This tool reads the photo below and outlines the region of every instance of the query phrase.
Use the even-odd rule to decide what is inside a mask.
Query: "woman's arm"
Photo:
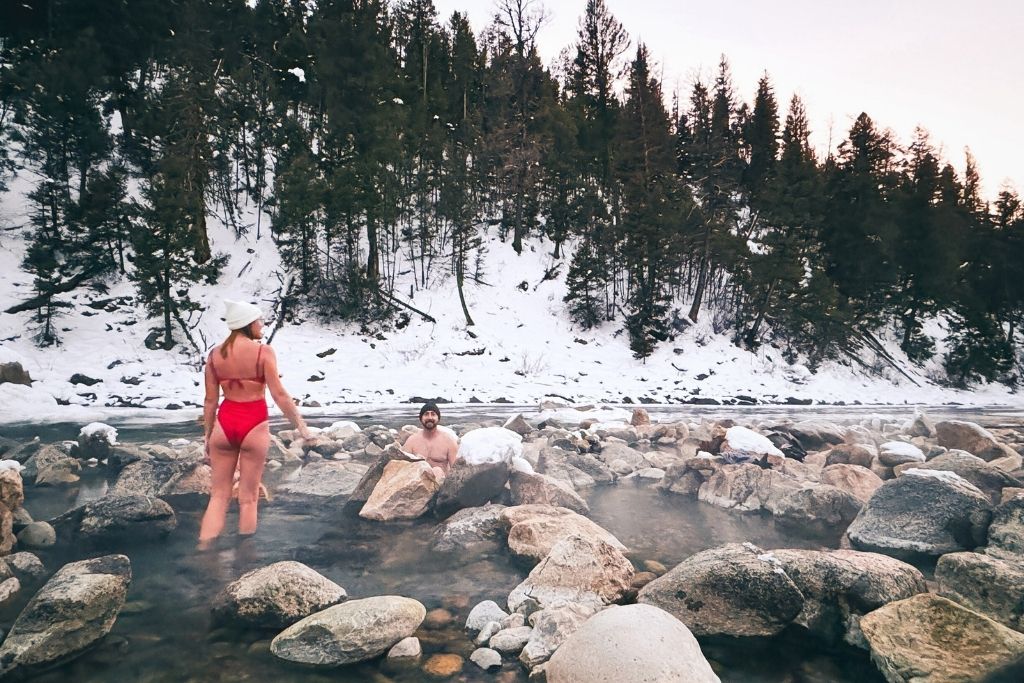
[[[204,431],[204,438],[208,439],[213,429],[218,402],[220,388],[214,376],[209,360],[205,367],[204,375],[205,381],[205,393],[203,419]]]
[[[295,427],[303,439],[308,439],[310,435],[304,421],[291,397],[281,383],[278,373],[276,354],[271,347],[265,345],[263,353],[263,373],[272,398],[285,416]]]

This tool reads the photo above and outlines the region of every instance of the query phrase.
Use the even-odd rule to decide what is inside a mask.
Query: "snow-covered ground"
[[[395,292],[437,321],[431,324],[415,314],[405,328],[363,338],[353,324],[323,324],[310,318],[283,327],[274,338],[285,387],[314,413],[344,412],[344,404],[396,405],[420,396],[462,403],[481,401],[535,404],[547,398],[575,403],[684,402],[705,399],[775,402],[810,399],[817,403],[1004,405],[1024,408],[1021,398],[999,384],[964,392],[942,388],[904,363],[917,385],[890,370],[889,377],[868,376],[860,368],[832,363],[812,374],[804,366],[787,364],[778,350],[767,346],[753,354],[735,346],[723,335],[714,335],[707,317],[660,347],[646,362],[633,359],[619,321],[589,332],[572,327],[564,309],[566,262],[555,279],[543,279],[552,262],[549,243],[530,242],[521,257],[492,233],[485,236],[487,255],[481,284],[467,281],[466,295],[475,326],[467,329],[452,277],[432,272],[432,286],[408,298],[410,283],[400,280]],[[31,296],[31,277],[20,268],[25,246],[19,227],[27,224],[23,178],[18,178],[9,194],[0,198],[0,362],[17,361],[32,375],[33,386],[0,384],[0,423],[27,421],[83,421],[132,415],[162,415],[162,419],[193,419],[203,398],[198,353],[183,354],[184,343],[170,351],[147,350],[143,339],[159,322],[147,319],[129,282],[114,283],[105,295],[84,289],[62,298],[74,305],[60,313],[61,345],[40,350],[33,342],[32,313],[5,314],[1,311]],[[283,272],[264,217],[261,240],[252,232],[239,240],[215,219],[210,220],[213,250],[231,255],[219,285],[194,287],[192,296],[207,308],[194,334],[208,348],[227,335],[222,319],[224,298],[252,301],[271,312],[277,301]],[[69,382],[76,372],[100,381],[90,386]]]

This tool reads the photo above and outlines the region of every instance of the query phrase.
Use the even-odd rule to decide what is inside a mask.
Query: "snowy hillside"
[[[543,279],[552,264],[549,243],[530,242],[521,257],[492,233],[483,240],[488,255],[482,284],[467,281],[467,302],[476,325],[467,331],[452,277],[439,273],[432,277],[432,287],[409,298],[410,284],[399,279],[396,292],[437,321],[433,324],[414,314],[406,327],[363,338],[354,325],[323,325],[311,318],[281,328],[274,339],[286,388],[315,414],[349,403],[397,404],[422,396],[457,402],[535,403],[549,397],[568,402],[746,403],[837,402],[873,404],[944,403],[1021,405],[1018,397],[999,384],[969,393],[943,389],[904,365],[914,382],[889,369],[889,377],[868,376],[862,369],[832,363],[813,375],[804,366],[787,364],[776,349],[764,347],[756,355],[734,346],[726,336],[712,333],[709,316],[659,348],[646,362],[634,360],[619,322],[586,333],[570,325],[564,307],[566,264],[555,279]],[[147,320],[130,283],[118,282],[103,294],[86,288],[62,298],[74,305],[60,313],[61,345],[41,350],[33,344],[32,313],[0,314],[0,362],[18,361],[31,373],[33,386],[0,384],[3,422],[27,420],[82,420],[149,409],[183,409],[167,417],[190,420],[202,400],[200,357],[183,342],[172,351],[148,350],[143,342],[156,321]],[[194,334],[198,343],[208,349],[227,334],[221,318],[223,298],[254,301],[270,313],[277,305],[283,277],[277,252],[266,228],[258,242],[253,233],[238,240],[226,228],[210,220],[213,252],[231,254],[219,285],[196,287],[192,296],[207,308]],[[0,311],[30,297],[31,278],[19,268],[25,247],[18,227],[26,223],[24,204],[14,190],[0,201]],[[70,382],[75,374],[84,375],[92,384]]]

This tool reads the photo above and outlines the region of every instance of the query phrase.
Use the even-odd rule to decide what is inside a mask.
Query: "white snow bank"
[[[516,433],[502,427],[488,427],[469,431],[462,438],[458,454],[460,458],[473,465],[502,462],[512,463],[515,458],[522,458],[522,437]]]
[[[573,424],[578,425],[584,421],[595,421],[594,429],[599,426],[608,427],[619,427],[630,420],[632,415],[630,411],[620,408],[605,406],[583,410],[570,407],[543,410],[534,418],[536,422],[551,420],[564,424]]]
[[[98,437],[106,441],[111,445],[117,445],[117,430],[113,427],[100,422],[93,422],[81,428],[79,438],[91,439]]]

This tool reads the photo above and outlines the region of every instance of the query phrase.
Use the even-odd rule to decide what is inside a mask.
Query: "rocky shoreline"
[[[337,667],[379,658],[382,673],[393,668],[442,679],[474,666],[504,681],[514,660],[531,681],[718,681],[722,666],[700,649],[705,638],[774,638],[795,628],[817,642],[863,648],[888,681],[1020,680],[1024,663],[1024,434],[1012,429],[990,431],[965,421],[871,417],[846,426],[823,420],[688,420],[656,424],[641,407],[626,421],[602,421],[601,413],[558,408],[533,425],[521,415],[503,422],[453,425],[460,440],[460,457],[449,476],[439,481],[424,463],[400,449],[412,430],[336,422],[307,443],[286,431],[275,436],[268,467],[283,474],[270,491],[275,498],[334,506],[379,524],[424,517],[437,520],[430,547],[437,553],[506,552],[533,568],[501,605],[490,601],[466,607],[465,642],[425,657],[421,639],[456,615],[401,595],[349,596],[346,589],[297,561],[272,562],[225,585],[210,609],[216,620],[274,632],[270,653],[297,666]],[[132,566],[122,552],[138,542],[157,542],[176,528],[175,508],[202,501],[208,493],[210,470],[202,461],[202,445],[184,438],[163,444],[122,445],[108,426],[89,425],[74,444],[0,442],[0,607],[43,584],[6,631],[0,650],[0,675],[23,676],[80,654],[104,639],[123,606]],[[671,568],[640,557],[588,517],[587,491],[607,485],[640,485],[742,514],[769,515],[781,529],[834,536],[838,550],[764,549],[749,543],[728,543],[693,554]],[[31,521],[22,504],[35,487],[74,487],[84,467],[106,468],[112,483],[104,496],[47,521]],[[57,544],[108,555],[48,568],[32,552]]]

